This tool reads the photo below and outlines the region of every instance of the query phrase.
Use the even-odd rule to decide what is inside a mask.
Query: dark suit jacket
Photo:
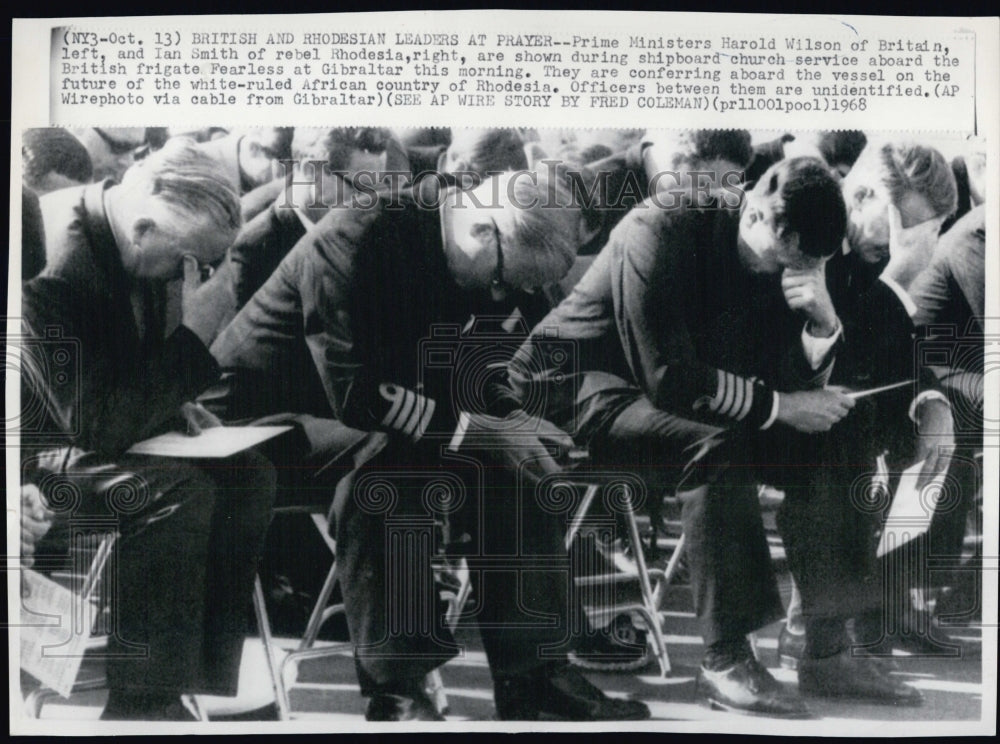
[[[451,277],[442,247],[440,211],[426,207],[440,202],[437,180],[423,179],[419,198],[406,190],[367,208],[333,209],[302,238],[211,347],[221,366],[235,374],[233,398],[242,407],[243,416],[284,411],[312,412],[318,405],[349,426],[367,431],[381,427],[377,413],[379,383],[391,383],[412,390],[422,385],[423,394],[442,403],[435,415],[449,435],[454,430],[453,377],[461,367],[461,349],[470,347],[459,331],[466,327],[471,315],[507,316],[517,307],[527,318],[528,304],[519,292],[501,306],[492,304],[488,293],[461,290]],[[423,349],[442,331],[448,331],[436,345],[446,347],[429,365]],[[299,391],[318,382],[325,396],[303,396]],[[465,383],[481,390],[486,381],[479,379]],[[520,342],[519,338],[508,345],[511,354]],[[452,363],[436,361],[451,353]],[[496,337],[491,332],[489,344],[495,345]],[[503,377],[502,364],[495,375]]]
[[[901,300],[891,288],[878,278],[885,264],[867,264],[855,254],[838,252],[828,262],[826,268],[828,289],[843,327],[843,340],[830,382],[856,388],[873,387],[917,377],[914,365],[914,324]]]
[[[270,276],[283,259],[306,233],[306,228],[294,210],[278,208],[279,201],[273,201],[269,207],[245,224],[229,252],[233,271],[233,282],[238,309],[243,307]]]
[[[113,184],[109,182],[56,191],[41,200],[46,234],[47,265],[43,272],[23,286],[22,312],[27,349],[34,362],[24,366],[27,399],[22,404],[44,412],[31,425],[27,444],[52,445],[72,444],[86,450],[113,456],[160,429],[176,415],[181,404],[192,399],[218,376],[218,366],[197,336],[183,325],[164,339],[163,285],[135,280],[126,274],[104,209],[104,190]]]

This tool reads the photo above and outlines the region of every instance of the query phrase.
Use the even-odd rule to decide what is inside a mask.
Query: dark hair
[[[706,162],[714,160],[723,160],[733,163],[740,168],[746,168],[753,156],[750,131],[743,130],[699,129],[687,132],[687,143],[682,138],[682,144],[686,144],[684,159],[688,162],[696,161]]]
[[[93,165],[89,154],[81,142],[66,130],[61,128],[37,128],[24,131],[22,139],[23,178],[26,185],[33,189],[41,188],[43,179],[50,173],[54,172],[81,183],[88,183],[93,178]]]
[[[811,257],[828,257],[841,247],[846,232],[847,214],[840,186],[831,174],[827,165],[816,157],[798,157],[776,163],[762,178],[770,178],[773,184],[778,184],[780,171],[785,170],[785,177],[781,186],[781,207],[776,210],[776,226],[780,232],[790,232],[798,234],[800,252]]]
[[[512,128],[483,129],[472,146],[468,161],[469,169],[483,177],[489,173],[523,170],[528,168],[527,156],[524,148],[525,142],[519,131]]]
[[[346,171],[349,164],[351,153],[355,151],[365,151],[375,154],[383,153],[387,148],[393,136],[391,131],[386,128],[333,128],[327,133],[322,142],[322,148],[331,171]]]
[[[292,152],[291,147],[294,136],[295,127],[274,127],[274,139],[271,145],[272,156],[276,159],[290,159]]]
[[[867,136],[861,130],[835,130],[833,131],[825,131],[820,134],[817,145],[822,156],[830,167],[842,164],[852,167],[867,144]]]
[[[145,133],[145,141],[149,148],[153,151],[161,149],[169,138],[169,132],[167,127],[147,127]]]
[[[594,143],[580,152],[579,161],[585,165],[610,157],[614,154],[610,147],[601,143]]]

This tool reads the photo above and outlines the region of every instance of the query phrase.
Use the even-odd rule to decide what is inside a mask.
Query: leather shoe
[[[855,654],[877,657],[891,657],[894,650],[899,650],[915,656],[930,656],[942,658],[957,657],[961,654],[961,647],[953,642],[940,641],[931,635],[913,633],[899,632],[884,635],[877,643],[855,647]]]
[[[803,658],[799,668],[799,690],[804,694],[826,697],[851,697],[873,702],[912,706],[920,706],[924,700],[918,689],[892,678],[887,667],[877,658],[852,656],[850,649],[846,649],[835,655],[821,659]]]
[[[629,614],[616,616],[608,627],[583,635],[574,651],[569,652],[569,662],[577,667],[595,671],[615,672],[641,669],[649,663],[650,657],[646,631],[636,628]]]
[[[713,708],[738,713],[800,719],[812,717],[809,710],[799,696],[786,690],[755,658],[751,657],[743,659],[724,669],[715,671],[701,667],[696,678],[696,690]]]
[[[565,662],[559,662],[546,665],[528,674],[500,677],[495,680],[495,697],[498,720],[537,720],[543,717],[577,721],[647,720],[650,716],[649,708],[640,701],[609,697],[587,680],[582,674]]]
[[[366,712],[366,720],[379,722],[400,721],[443,721],[447,720],[437,710],[432,701],[420,690],[415,689],[405,695],[392,693],[380,693],[373,695],[368,704]]]
[[[778,650],[779,662],[782,667],[787,669],[796,670],[805,654],[806,637],[804,633],[795,633],[791,631],[785,625],[780,632],[778,640]]]
[[[139,705],[135,707],[110,704],[105,707],[99,720],[110,721],[176,721],[191,722],[198,721],[199,717],[178,698],[167,703],[158,703]]]

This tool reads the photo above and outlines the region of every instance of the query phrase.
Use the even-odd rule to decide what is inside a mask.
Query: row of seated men
[[[448,521],[452,545],[471,559],[476,610],[500,719],[636,720],[650,715],[644,703],[606,696],[566,662],[580,642],[580,608],[564,546],[567,515],[546,498],[545,484],[569,467],[568,452],[586,448],[589,466],[639,475],[652,499],[679,493],[695,604],[706,648],[696,685],[705,701],[730,711],[808,717],[804,694],[920,704],[919,691],[897,680],[877,652],[897,641],[881,610],[895,591],[910,595],[910,585],[887,586],[875,551],[881,511],[866,501],[876,458],[924,463],[922,481],[950,467],[964,500],[931,528],[939,554],[958,555],[978,477],[970,450],[981,426],[984,211],[981,163],[969,157],[961,190],[953,169],[933,147],[896,142],[866,144],[860,132],[783,138],[753,151],[749,132],[666,132],[583,147],[509,129],[454,133],[450,144],[409,142],[383,129],[332,130],[173,137],[113,178],[42,195],[22,252],[41,256],[23,286],[23,330],[38,358],[23,367],[23,408],[41,422],[22,433],[22,553],[42,566],[79,524],[103,515],[119,524],[117,612],[122,639],[149,649],[140,657],[111,653],[106,718],[184,718],[183,693],[235,694],[248,595],[274,504],[309,492],[329,505],[350,637],[369,720],[440,719],[423,690],[423,677],[459,652],[433,601],[433,521]],[[760,483],[784,490],[779,525],[798,595],[779,650],[799,668],[798,691],[779,684],[750,649],[746,636],[784,616],[757,501]],[[221,423],[292,423],[296,435],[227,459],[171,460],[127,453],[133,443],[166,429],[198,430]],[[881,395],[855,399],[846,391],[907,383]],[[66,376],[53,373],[67,352],[79,360]],[[959,328],[943,341],[914,329]],[[919,354],[929,343],[938,353],[925,365]]]

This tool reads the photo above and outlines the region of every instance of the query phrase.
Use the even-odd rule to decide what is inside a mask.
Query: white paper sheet
[[[21,668],[64,697],[69,697],[81,665],[83,655],[89,641],[97,609],[95,605],[48,578],[32,570],[23,570],[22,601],[20,615],[20,652]]]
[[[137,454],[181,458],[225,458],[275,437],[291,429],[291,425],[290,426],[216,427],[205,429],[198,435],[193,436],[178,432],[171,432],[148,439],[138,443],[127,451],[132,454]]]
[[[922,460],[903,472],[882,532],[876,556],[880,557],[927,532],[933,515],[944,492],[945,471],[937,474],[922,488],[917,488],[917,483],[926,460]]]

